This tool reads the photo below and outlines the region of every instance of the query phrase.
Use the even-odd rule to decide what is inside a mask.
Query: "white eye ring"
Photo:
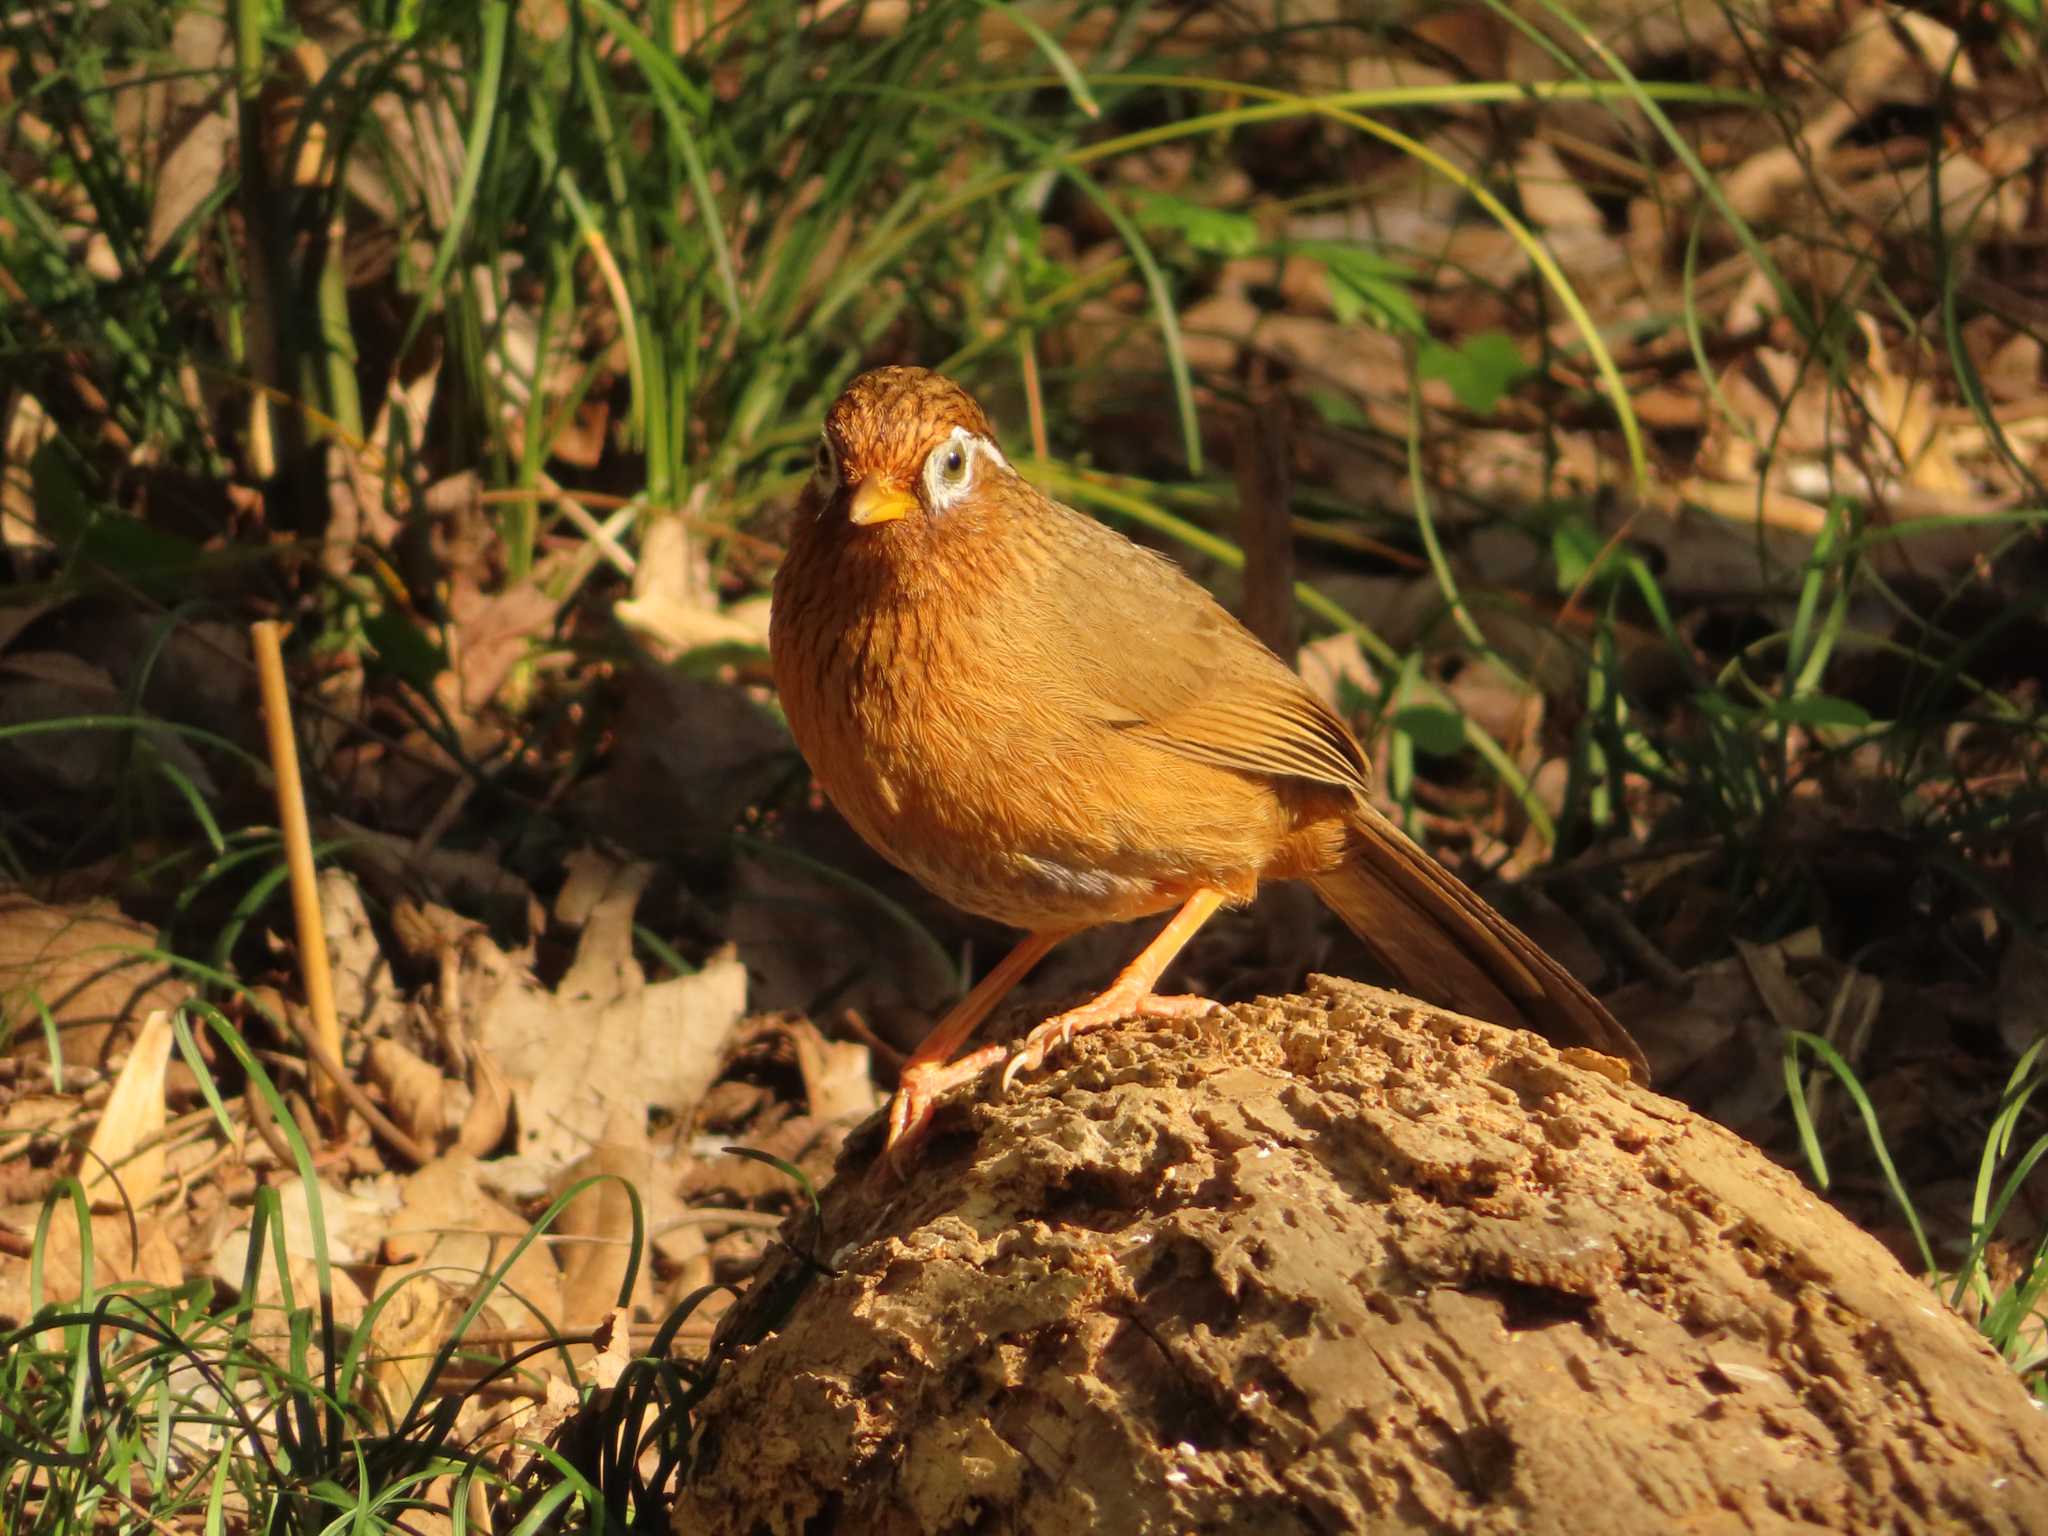
[[[990,441],[961,427],[955,427],[946,439],[933,449],[926,459],[923,475],[927,503],[933,511],[943,512],[959,501],[973,485],[976,459],[984,456],[999,464],[1004,462],[1001,454]]]

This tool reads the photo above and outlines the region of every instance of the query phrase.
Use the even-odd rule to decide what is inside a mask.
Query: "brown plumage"
[[[1247,900],[1263,879],[1305,878],[1410,992],[1448,1007],[1620,1056],[1639,1079],[1648,1072],[1635,1043],[1577,980],[1396,828],[1368,803],[1369,764],[1355,738],[1292,672],[1175,565],[1034,489],[1006,463],[982,408],[952,382],[920,368],[883,368],[856,378],[832,408],[774,592],[771,646],[777,686],[798,744],[833,802],[876,849],[958,907],[1025,929],[1028,937],[938,1026],[910,1060],[891,1113],[892,1147],[922,1129],[932,1096],[1003,1055],[993,1047],[948,1061],[994,1004],[1057,939],[1085,927],[1181,908],[1167,928],[1100,998],[1034,1029],[1008,1071],[1035,1065],[1071,1033],[1124,1017],[1187,1014],[1209,1005],[1150,992],[1171,957],[1217,906]]]

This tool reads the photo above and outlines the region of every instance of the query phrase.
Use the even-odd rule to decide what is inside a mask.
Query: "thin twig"
[[[1682,996],[1691,991],[1691,980],[1682,970],[1662,953],[1620,905],[1596,890],[1586,887],[1575,892],[1573,902],[1583,915],[1597,924],[1606,935],[1623,949],[1642,971],[1664,990]]]
[[[435,1157],[434,1150],[414,1139],[386,1115],[348,1071],[338,1056],[327,1049],[314,1032],[301,1023],[294,1011],[287,1007],[280,1011],[287,1026],[297,1035],[310,1063],[321,1070],[335,1090],[368,1124],[378,1136],[415,1166],[423,1166]]]

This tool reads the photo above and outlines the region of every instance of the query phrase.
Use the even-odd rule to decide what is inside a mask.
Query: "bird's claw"
[[[1149,993],[1126,999],[1102,998],[1047,1020],[1031,1030],[1005,1064],[999,1082],[998,1094],[1007,1095],[1025,1072],[1038,1070],[1056,1050],[1066,1050],[1076,1036],[1125,1019],[1156,1020],[1201,1017],[1218,1009],[1210,999],[1192,996],[1162,996]]]
[[[1034,1029],[1005,1064],[999,1081],[998,1096],[1008,1096],[1022,1073],[1039,1070],[1054,1046],[1064,1049],[1071,1044],[1075,1026],[1064,1015]]]
[[[987,1046],[948,1063],[923,1063],[908,1065],[900,1076],[898,1086],[889,1103],[884,1148],[875,1166],[878,1177],[900,1179],[907,1171],[914,1154],[929,1136],[941,1097],[952,1088],[976,1078],[1004,1054],[1001,1046]]]

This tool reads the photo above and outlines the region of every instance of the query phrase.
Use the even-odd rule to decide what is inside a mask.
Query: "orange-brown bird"
[[[857,377],[831,407],[773,594],[771,645],[775,681],[798,745],[834,804],[877,851],[960,908],[1023,929],[1027,935],[937,1026],[906,1063],[890,1112],[889,1150],[900,1155],[924,1130],[935,1097],[1004,1056],[996,1045],[953,1059],[987,1013],[1057,941],[1084,928],[1177,909],[1162,931],[1099,997],[1034,1027],[1010,1062],[1005,1082],[1078,1032],[1127,1018],[1187,1016],[1213,1005],[1152,991],[1171,959],[1219,906],[1247,901],[1262,880],[1304,878],[1407,990],[1442,1006],[1617,1055],[1643,1080],[1648,1068],[1635,1043],[1581,983],[1368,803],[1369,762],[1354,736],[1293,672],[1176,565],[1037,491],[1010,466],[981,407],[955,383],[924,369],[890,366]]]

